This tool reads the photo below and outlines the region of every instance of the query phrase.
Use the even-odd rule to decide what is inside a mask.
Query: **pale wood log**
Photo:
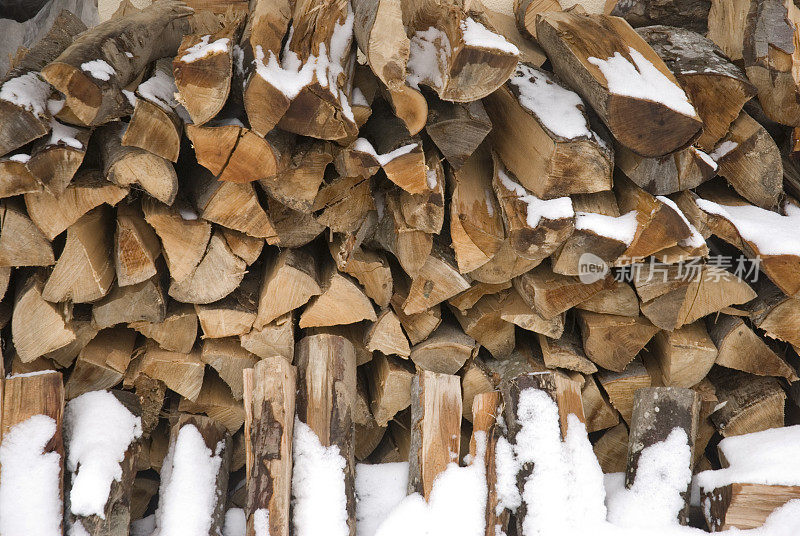
[[[258,315],[254,324],[255,328],[261,328],[278,317],[307,303],[312,297],[320,294],[322,290],[318,281],[317,270],[313,256],[304,250],[290,249],[283,249],[266,267],[259,297]]]
[[[697,321],[670,332],[663,330],[657,333],[650,344],[648,355],[644,356],[645,362],[652,359],[657,366],[650,370],[656,373],[657,378],[663,386],[690,387],[696,384],[706,376],[717,358],[717,348],[709,335],[703,322]]]
[[[637,390],[633,395],[633,411],[630,423],[630,433],[628,447],[625,480],[626,487],[630,488],[635,482],[641,454],[644,449],[659,442],[665,441],[675,428],[685,432],[690,454],[685,463],[692,464],[691,453],[694,447],[698,427],[700,399],[696,392],[689,389],[674,387],[650,387]],[[683,501],[683,506],[678,513],[677,520],[680,525],[688,525],[688,514],[691,484],[679,493]]]
[[[68,367],[73,364],[79,353],[98,332],[100,328],[95,325],[92,318],[92,311],[89,305],[78,304],[72,307],[70,315],[70,328],[75,335],[75,339],[65,346],[53,351],[46,353],[43,357],[52,360],[58,367]]]
[[[441,232],[445,216],[445,172],[439,153],[434,150],[428,150],[425,157],[427,189],[420,194],[412,194],[403,189],[399,194],[401,211],[404,219],[408,225],[415,229],[429,233],[437,234]]]
[[[202,343],[201,360],[216,370],[220,377],[230,388],[234,399],[241,400],[243,391],[242,372],[246,369],[253,368],[258,360],[256,356],[244,349],[236,338],[230,337],[219,339],[207,339]]]
[[[413,379],[411,390],[411,439],[409,457],[409,474],[408,489],[409,493],[418,492],[427,500],[430,496],[435,478],[442,472],[452,460],[452,456],[459,451],[460,426],[462,413],[459,377],[425,370],[420,370]]]
[[[128,188],[115,185],[107,181],[100,171],[89,170],[85,172],[79,172],[76,177],[63,193],[55,195],[47,191],[28,193],[24,195],[27,211],[31,219],[47,238],[51,240],[60,234],[90,210],[102,204],[115,205],[127,195]]]
[[[723,437],[745,434],[784,426],[784,409],[786,394],[777,379],[772,377],[762,377],[720,368],[714,368],[708,377],[715,388],[720,403],[709,417],[717,430]]]
[[[385,253],[355,247],[346,257],[341,253],[345,247],[344,238],[339,237],[335,242],[329,242],[330,250],[339,270],[354,277],[362,286],[366,294],[380,307],[385,307],[389,304],[392,294],[393,285],[391,271]]]
[[[636,50],[646,60],[670,83],[680,88],[674,76],[654,51],[623,19],[606,15],[588,15],[571,12],[549,12],[538,15],[536,25],[537,39],[552,60],[555,73],[578,91],[594,110],[619,142],[639,154],[650,157],[662,156],[688,145],[700,134],[701,122],[694,109],[683,114],[661,103],[619,95],[609,89],[609,84],[597,65],[588,61],[589,56],[604,61],[618,53],[628,62],[632,63],[630,49]]]
[[[202,329],[204,339],[217,339],[227,337],[236,337],[250,332],[257,315],[258,295],[260,282],[256,273],[248,272],[243,279],[241,284],[229,295],[219,301],[208,304],[201,304],[195,305],[195,310]]]
[[[300,340],[297,347],[297,359],[298,375],[297,418],[308,426],[317,436],[321,444],[326,447],[336,445],[345,461],[344,475],[347,521],[351,536],[355,535],[355,501],[354,424],[352,418],[352,410],[356,397],[356,356],[352,344],[342,337],[324,334],[308,336]]]
[[[63,192],[71,181],[84,159],[92,131],[64,124],[52,119],[50,125],[52,135],[41,138],[34,143],[31,149],[31,157],[26,166],[32,175],[48,190],[57,195]]]
[[[442,374],[455,374],[469,358],[477,354],[478,346],[475,340],[466,334],[458,327],[451,323],[443,323],[430,335],[426,339],[412,347],[410,357],[418,368]]]
[[[206,304],[220,300],[235,290],[241,282],[246,272],[246,263],[231,251],[221,233],[213,232],[208,247],[203,258],[191,274],[182,280],[172,280],[169,289],[169,295],[177,300],[185,303]]]
[[[401,193],[399,188],[392,188],[383,194],[382,214],[379,218],[372,240],[380,248],[393,254],[405,272],[411,277],[415,277],[421,270],[433,248],[433,238],[431,233],[413,227],[405,218]],[[377,206],[381,206],[379,195]]]
[[[196,398],[192,400],[181,398],[177,405],[177,410],[182,413],[205,414],[227,430],[231,434],[237,432],[243,425],[245,418],[245,414],[241,399],[237,400],[232,396],[230,387],[214,372],[209,369],[204,377],[202,386]]]
[[[69,300],[76,303],[94,302],[102,298],[109,292],[115,277],[114,269],[111,258],[112,252],[112,217],[107,207],[99,207],[89,212],[68,228],[64,249],[44,287],[41,297],[52,302],[63,302]]]
[[[559,339],[553,339],[541,334],[536,334],[542,351],[544,362],[547,367],[552,369],[559,368],[576,371],[585,374],[592,374],[598,370],[594,363],[586,357],[581,340],[576,332],[569,331],[565,331]]]
[[[483,11],[484,14],[498,33],[502,35],[519,49],[520,55],[519,60],[540,67],[545,62],[547,58],[544,52],[538,44],[520,31],[516,24],[516,20],[515,16],[484,6]],[[547,3],[551,0],[543,0]]]
[[[306,213],[310,212],[320,187],[323,183],[327,167],[334,159],[333,145],[329,142],[307,138],[294,141],[287,138],[269,136],[276,153],[280,153],[276,173],[271,177],[259,179],[258,183],[270,196],[294,210]]]
[[[307,335],[333,335],[342,337],[346,339],[353,345],[356,355],[356,364],[359,366],[367,363],[371,361],[373,357],[373,353],[367,350],[364,344],[364,339],[368,326],[368,322],[361,322],[352,324],[306,328],[304,333]]]
[[[768,337],[787,342],[800,348],[800,300],[787,297],[774,285],[767,281],[761,281],[756,284],[757,297],[747,304],[750,321]]]
[[[22,205],[18,200],[11,199],[0,202],[0,266],[4,267],[21,266],[48,266],[54,264],[55,260],[51,243],[37,226],[28,218]]]
[[[378,351],[383,354],[388,355],[396,355],[405,358],[410,357],[410,347],[407,338],[403,332],[400,322],[397,316],[390,307],[380,311],[376,321],[372,323],[365,335],[364,344],[368,351]]]
[[[292,463],[292,440],[294,421],[297,372],[285,359],[274,357],[261,360],[251,369],[244,370],[244,386],[246,469],[248,532],[249,536],[257,536],[254,520],[257,511],[264,509],[268,511],[269,534],[279,536],[289,536]]]
[[[620,423],[606,431],[593,445],[593,449],[604,474],[624,472],[626,467],[626,456],[629,439],[628,431],[624,423]]]
[[[495,357],[499,359],[510,355],[515,346],[515,325],[501,318],[505,309],[505,299],[508,294],[507,290],[497,294],[490,294],[482,297],[471,307],[465,311],[461,311],[455,308],[451,308],[453,314],[466,334],[474,339]]]
[[[185,4],[171,0],[162,0],[140,12],[130,14],[125,17],[109,20],[80,35],[56,59],[42,70],[42,76],[66,96],[66,105],[81,122],[88,125],[101,124],[130,112],[127,100],[121,91],[151,62],[160,57],[175,55],[182,36],[190,30],[188,16],[193,13]],[[93,76],[91,70],[83,67],[87,62],[104,62],[114,74],[103,72],[99,77]]]
[[[334,263],[329,261],[324,267],[321,275],[320,294],[312,298],[301,315],[299,321],[299,328],[341,325],[354,323],[363,320],[377,321],[377,317],[371,302],[360,287],[348,276],[339,272]]]
[[[713,532],[727,531],[733,528],[743,530],[760,528],[770,514],[790,501],[800,497],[800,486],[790,486],[741,483],[734,483],[727,486],[710,490],[703,490],[702,502],[708,505],[708,510],[704,511],[708,527]]]
[[[629,2],[622,2],[615,0],[606,3],[605,9],[608,13],[609,4],[614,5],[609,14],[622,17],[634,27],[647,26],[654,24],[660,24],[679,27],[701,33],[706,33],[709,9],[712,2],[701,0],[683,0],[679,2],[665,2],[661,0],[636,0]]]
[[[492,129],[492,123],[480,100],[466,103],[452,103],[433,98],[428,107],[428,116],[425,128],[427,134],[454,169],[459,169],[464,163],[475,151]]]
[[[177,194],[178,186],[178,179],[172,163],[161,157],[136,147],[121,145],[122,136],[126,128],[126,124],[118,121],[106,125],[98,129],[94,137],[99,147],[103,173],[112,183],[122,186],[138,185],[153,197],[168,205],[173,203]]]
[[[189,353],[182,353],[165,350],[152,343],[147,345],[141,358],[136,364],[133,375],[134,379],[138,375],[145,375],[150,378],[163,381],[169,388],[190,400],[196,400],[202,388],[205,364],[201,359],[201,351],[199,347],[194,349]]]
[[[138,284],[124,287],[114,286],[108,294],[101,300],[92,305],[92,315],[95,325],[101,328],[110,327],[118,324],[142,321],[157,323],[165,320],[167,301],[158,276],[154,277]]]
[[[536,40],[536,30],[535,26],[537,14],[552,11],[562,11],[563,9],[558,0],[515,0],[513,4],[513,12],[517,27],[520,33]]]
[[[479,402],[475,402],[481,395],[495,391],[495,386],[484,369],[477,361],[478,357],[468,360],[459,372],[461,378],[462,400],[462,410],[464,419],[470,422],[474,423],[475,415],[473,412],[473,406]]]
[[[136,333],[132,330],[125,328],[111,328],[100,331],[80,352],[65,386],[66,399],[72,399],[90,391],[110,389],[121,382],[133,355]]]
[[[587,375],[581,393],[582,403],[586,420],[587,432],[594,432],[610,428],[615,427],[620,423],[619,414],[609,401],[607,396],[599,388],[593,375]],[[625,432],[625,445],[627,445],[627,429]],[[626,426],[622,424],[623,429]]]
[[[197,327],[198,319],[194,308],[189,304],[184,304],[171,300],[167,304],[165,316],[162,321],[155,321],[141,320],[128,323],[128,327],[133,328],[144,336],[157,342],[162,349],[186,353],[190,352],[197,337]]]
[[[38,180],[31,172],[24,161],[30,156],[23,153],[19,153],[14,155],[8,155],[0,158],[0,198],[5,198],[23,194],[41,192],[43,187]]]
[[[482,454],[486,474],[487,492],[485,536],[493,536],[498,529],[503,530],[507,528],[509,514],[505,511],[498,513],[498,497],[495,453],[497,441],[502,433],[499,424],[499,419],[502,409],[501,395],[499,391],[490,391],[492,392],[481,393],[475,396],[470,412],[473,417],[473,426],[470,444],[470,454],[474,459]]]
[[[545,318],[552,318],[582,302],[611,285],[612,278],[608,277],[586,284],[576,277],[553,273],[547,265],[543,264],[517,277],[513,281],[514,287],[522,298],[541,315]]]
[[[678,151],[667,156],[655,158],[645,158],[620,145],[615,150],[615,163],[624,174],[639,187],[654,195],[667,195],[679,191],[696,187],[716,175],[717,165],[710,156],[693,146]]]
[[[370,407],[370,399],[366,375],[362,369],[358,373],[356,398],[353,411],[353,419],[355,426],[355,442],[354,451],[355,459],[364,462],[378,447],[388,431],[388,426],[380,426],[374,417]]]
[[[29,276],[27,280],[21,284],[16,294],[11,323],[11,334],[17,352],[22,362],[27,363],[47,353],[64,347],[77,338],[71,325],[68,305],[56,304],[45,301],[42,296],[44,285],[44,279],[43,274],[37,273]]]
[[[161,252],[160,242],[154,230],[146,222],[139,206],[126,204],[120,204],[117,209],[116,228],[114,238],[114,261],[118,285],[123,286],[139,283],[157,274],[157,268],[155,263]]]
[[[487,295],[500,293],[503,291],[511,288],[511,282],[506,282],[495,284],[479,282],[474,282],[468,289],[453,297],[448,300],[448,304],[462,312],[465,312],[475,305],[480,299]]]
[[[269,140],[242,126],[238,120],[216,120],[204,125],[186,125],[186,132],[195,149],[198,163],[206,168],[213,177],[221,181],[237,183],[249,183],[253,181],[269,178],[276,174],[278,153]]]
[[[358,230],[371,211],[375,209],[375,203],[371,192],[370,181],[363,177],[350,177],[345,176],[337,178],[322,186],[315,199],[312,209],[317,214],[316,221],[323,226],[330,228],[332,232],[352,233]]]
[[[437,304],[427,309],[415,314],[406,314],[403,309],[403,304],[407,299],[409,291],[409,283],[403,278],[395,278],[394,292],[391,299],[391,305],[412,345],[416,344],[426,339],[441,323],[441,306]]]
[[[563,313],[550,318],[545,318],[541,315],[522,298],[515,288],[511,288],[503,301],[501,315],[502,319],[526,330],[545,335],[552,338],[560,338],[564,331],[564,319],[565,315]]]
[[[276,356],[281,356],[292,363],[294,354],[294,325],[292,313],[288,313],[279,317],[261,328],[254,328],[248,333],[240,335],[240,343],[243,348],[261,358]]]
[[[264,248],[265,240],[259,237],[253,237],[242,232],[227,228],[222,228],[222,234],[232,252],[243,260],[248,266],[254,264],[260,256]]]
[[[411,386],[414,375],[414,368],[407,361],[377,353],[367,366],[367,378],[371,399],[370,408],[375,420],[379,426],[385,426],[394,418],[396,414],[405,409],[411,404]]]
[[[776,346],[770,346],[751,329],[741,317],[722,315],[710,318],[707,322],[710,336],[718,350],[715,364],[760,376],[776,376],[786,378],[790,383],[798,379],[795,369],[788,363]]]
[[[631,424],[634,402],[634,394],[638,389],[652,386],[652,379],[639,358],[629,364],[623,372],[602,371],[597,374],[597,379],[607,393],[610,403],[620,414],[627,424]]]
[[[403,304],[403,311],[407,314],[419,313],[454,296],[470,287],[469,282],[456,268],[454,260],[449,252],[443,247],[437,246],[432,251],[418,273],[414,278],[409,289],[408,296]]]
[[[576,305],[576,308],[597,313],[611,314],[623,316],[638,316],[639,312],[639,300],[634,290],[630,284],[622,281],[614,280],[608,288],[602,290],[588,299]]]

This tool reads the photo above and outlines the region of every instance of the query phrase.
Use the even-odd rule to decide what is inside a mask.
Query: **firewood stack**
[[[649,433],[631,425],[637,414],[664,402],[635,394],[643,387],[680,387],[681,416],[672,426],[694,430],[694,471],[720,466],[715,447],[721,438],[798,423],[800,322],[800,96],[797,69],[800,13],[792,2],[716,0],[684,8],[643,0],[620,2],[608,16],[560,9],[557,2],[516,1],[516,21],[470,0],[257,0],[230,2],[160,0],[141,12],[125,1],[113,19],[88,30],[65,11],[42,42],[18,53],[0,88],[0,302],[5,375],[57,370],[63,382],[47,374],[6,379],[0,434],[33,413],[48,413],[60,426],[63,400],[110,388],[142,417],[142,436],[108,509],[125,507],[130,521],[152,512],[167,452],[185,427],[194,425],[208,445],[225,445],[217,482],[230,504],[246,508],[250,532],[257,511],[269,509],[270,535],[288,534],[292,431],[296,420],[346,457],[348,509],[352,510],[354,462],[410,461],[409,489],[427,497],[434,479],[458,452],[467,453],[473,428],[498,434],[493,418],[532,374],[548,372],[546,389],[584,421],[604,472],[631,471],[628,441]],[[95,515],[81,521],[90,534],[119,534]],[[41,412],[26,406],[26,398],[42,397]],[[211,528],[217,530],[224,515],[224,500]],[[715,505],[714,516],[725,517],[726,505]]]

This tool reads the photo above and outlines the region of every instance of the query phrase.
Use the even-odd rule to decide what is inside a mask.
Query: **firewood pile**
[[[800,11],[792,2],[720,0],[705,2],[610,1],[605,15],[561,9],[556,1],[516,0],[514,18],[468,0],[298,0],[194,1],[160,0],[142,11],[125,1],[111,20],[89,29],[65,10],[41,43],[17,53],[0,87],[0,322],[0,536],[31,534],[127,535],[132,523],[154,513],[155,535],[218,535],[242,510],[248,536],[356,533],[356,464],[407,462],[407,490],[429,500],[450,466],[483,462],[486,486],[481,514],[487,534],[531,535],[537,508],[523,492],[518,505],[504,503],[499,461],[516,440],[520,493],[540,462],[522,455],[532,425],[522,417],[557,406],[557,442],[584,428],[603,473],[625,472],[625,489],[632,494],[646,447],[688,444],[684,470],[696,474],[734,464],[736,437],[800,424],[800,72]],[[800,482],[725,481],[705,476],[701,508],[683,483],[673,521],[713,531],[761,526],[772,511],[800,496]],[[37,463],[56,463],[58,502],[46,505],[39,488],[12,488],[24,443]],[[315,453],[343,460],[332,472],[343,497],[337,526],[311,496],[330,468]],[[45,531],[46,514],[11,519],[11,507],[57,513]],[[99,498],[90,478],[104,474]],[[100,447],[85,438],[107,436]]]

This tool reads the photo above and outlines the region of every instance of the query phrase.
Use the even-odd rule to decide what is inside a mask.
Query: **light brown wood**
[[[24,210],[20,203],[14,200],[5,200],[0,203],[0,266],[6,267],[17,266],[48,266],[54,264],[55,260],[51,243],[26,215]]]
[[[378,426],[385,426],[394,418],[396,414],[405,409],[411,404],[411,386],[414,375],[414,368],[407,362],[392,356],[388,356],[378,353],[373,358],[367,366],[367,376],[371,400],[370,409]]]
[[[652,379],[640,359],[636,359],[627,366],[624,371],[620,372],[603,371],[597,374],[597,379],[607,394],[611,404],[620,414],[627,424],[631,424],[634,401],[634,394],[638,388],[651,387]]]
[[[66,399],[72,399],[89,391],[110,389],[121,382],[133,355],[136,333],[132,330],[125,328],[111,328],[100,331],[80,352],[75,363],[74,368],[65,385]]]
[[[240,343],[245,349],[261,358],[276,356],[281,356],[291,362],[294,354],[294,323],[292,314],[288,313],[281,316],[259,329],[254,328],[248,333],[240,335]]]
[[[579,278],[553,273],[545,263],[514,279],[514,287],[522,298],[541,315],[545,318],[552,318],[591,297],[598,292],[611,285],[611,277],[606,277],[585,285]]]
[[[392,293],[392,274],[386,257],[384,253],[360,248],[354,249],[344,258],[339,254],[345,246],[343,242],[329,242],[330,249],[339,270],[354,277],[362,286],[366,295],[380,307],[385,307],[389,304]]]
[[[216,370],[220,377],[230,388],[234,399],[241,400],[242,396],[242,371],[253,367],[258,360],[256,356],[244,349],[235,337],[218,339],[208,339],[203,342],[201,354],[201,360]]]
[[[117,210],[117,222],[114,238],[114,260],[118,285],[123,286],[139,283],[151,277],[157,273],[156,262],[161,253],[161,246],[155,231],[146,222],[140,208],[135,205],[121,204]]]
[[[262,360],[251,369],[244,370],[244,389],[246,462],[248,529],[249,536],[256,536],[254,521],[255,512],[261,508],[267,509],[269,516],[269,533],[278,536],[289,536],[292,463],[292,442],[295,408],[296,369],[283,359],[276,357]]]
[[[372,303],[357,283],[347,275],[340,273],[333,262],[328,262],[324,267],[321,276],[320,293],[312,298],[301,315],[299,321],[299,328],[340,325],[354,323],[363,320],[377,321],[377,318]]]
[[[717,358],[717,348],[708,333],[703,321],[697,321],[670,332],[662,330],[655,335],[649,347],[650,352],[643,357],[646,363],[652,359],[656,365],[651,370],[663,386],[690,387],[696,384],[705,377]]]
[[[606,431],[594,444],[593,450],[604,473],[613,473],[624,472],[626,465],[626,456],[629,439],[628,430],[623,422]]]
[[[202,389],[205,364],[201,359],[201,352],[199,347],[188,353],[183,353],[165,350],[154,344],[149,344],[144,350],[142,357],[136,364],[133,374],[134,379],[137,375],[145,375],[150,378],[163,381],[168,387],[190,401],[196,400]]]
[[[71,326],[69,319],[69,308],[45,301],[42,296],[44,285],[44,279],[43,274],[37,273],[30,276],[22,283],[16,294],[11,322],[11,332],[17,353],[23,363],[28,363],[45,354],[64,347],[76,339],[76,335]]]
[[[473,338],[496,358],[502,358],[508,356],[513,351],[515,344],[515,325],[502,318],[505,307],[505,301],[508,291],[484,296],[466,311],[461,311],[455,308],[450,309],[466,334]]]
[[[427,370],[442,374],[455,374],[469,358],[477,354],[478,346],[475,340],[468,336],[457,326],[451,323],[443,323],[423,341],[412,347],[410,357],[419,369]]]
[[[391,308],[386,308],[378,315],[377,319],[370,327],[366,333],[364,343],[367,349],[372,352],[378,351],[386,355],[396,355],[405,358],[410,357],[410,347],[407,338],[403,332],[400,322],[396,315]]]
[[[191,305],[169,300],[165,315],[162,321],[151,321],[143,320],[130,322],[128,326],[134,329],[146,337],[155,341],[164,349],[184,353],[190,352],[197,337],[197,325],[198,319],[194,309]]]
[[[553,339],[541,334],[537,334],[537,338],[541,348],[545,365],[549,368],[561,368],[576,371],[585,374],[593,374],[598,370],[594,363],[587,358],[580,339],[576,332],[565,331],[559,339]]]
[[[212,234],[204,256],[192,273],[182,280],[174,280],[170,283],[169,295],[179,301],[186,303],[205,304],[217,301],[232,293],[241,282],[246,272],[246,263],[232,252],[220,232],[216,232]]]
[[[391,299],[391,305],[412,345],[419,343],[428,337],[441,323],[441,308],[438,304],[418,313],[410,314],[406,314],[403,310],[403,304],[406,300],[409,292],[409,287],[408,282],[404,279],[400,278],[395,280],[395,291]]]
[[[452,297],[469,288],[469,282],[458,271],[451,255],[443,247],[435,247],[421,268],[418,275],[413,278],[407,297],[402,306],[404,313],[408,315],[419,313]]]
[[[786,394],[776,378],[755,376],[737,371],[721,368],[714,368],[708,377],[714,387],[719,403],[709,418],[719,433],[724,437],[749,433],[784,426],[784,409]]]
[[[92,316],[94,324],[100,328],[109,327],[119,324],[143,321],[157,323],[164,321],[166,313],[167,300],[157,276],[138,284],[124,287],[114,286],[108,294],[101,300],[92,305]]]
[[[499,419],[502,409],[501,395],[499,391],[492,391],[476,395],[469,413],[474,416],[472,434],[470,441],[470,454],[474,460],[481,456],[486,472],[487,492],[486,515],[486,536],[494,534],[497,527],[501,530],[507,527],[508,519],[508,514],[504,512],[498,513],[498,501],[496,466],[496,458],[495,454],[497,441],[500,436]]]
[[[712,532],[724,531],[734,528],[742,530],[760,528],[771,513],[785,504],[789,501],[800,497],[800,486],[788,486],[742,483],[734,483],[727,486],[704,491],[702,500],[709,505],[706,517],[706,522]]]
[[[258,315],[254,323],[254,327],[260,329],[277,318],[307,303],[313,296],[317,296],[322,292],[317,275],[317,269],[313,256],[304,250],[292,249],[284,249],[275,257],[268,262],[264,274],[259,297]]]
[[[408,487],[409,493],[418,492],[428,500],[435,479],[447,466],[452,460],[452,455],[459,452],[460,423],[462,413],[459,377],[425,370],[420,370],[413,379],[411,391],[411,440],[409,458],[409,478]]]
[[[582,389],[581,394],[586,422],[587,432],[593,432],[610,428],[617,426],[620,421],[618,412],[614,408],[609,401],[607,395],[600,391],[594,376],[587,375]],[[627,445],[627,429],[625,432],[625,445]]]

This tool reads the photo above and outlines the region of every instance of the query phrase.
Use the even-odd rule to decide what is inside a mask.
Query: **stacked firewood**
[[[693,443],[695,472],[725,464],[714,449],[719,439],[798,423],[800,323],[800,94],[797,68],[800,13],[794,3],[771,0],[687,2],[624,1],[602,16],[548,2],[516,1],[516,20],[468,0],[256,0],[245,2],[160,0],[141,12],[125,1],[113,19],[90,29],[65,11],[42,42],[17,54],[0,87],[0,237],[0,315],[4,357],[0,362],[0,435],[39,412],[60,422],[65,400],[108,388],[142,420],[142,435],[129,450],[102,516],[68,515],[92,534],[126,534],[129,522],[152,512],[180,430],[192,424],[221,459],[217,485],[228,504],[246,508],[251,535],[257,511],[269,510],[269,535],[288,534],[292,432],[296,419],[344,456],[350,527],[354,530],[354,462],[409,461],[409,489],[428,496],[434,479],[458,453],[468,453],[472,428],[499,434],[494,420],[504,404],[513,408],[521,384],[533,382],[557,399],[561,411],[581,417],[604,472],[631,471],[627,446],[662,440],[673,426],[685,428]],[[769,512],[734,514],[729,508],[751,509],[749,501],[711,492],[715,507],[705,512],[710,529],[726,528],[725,516],[758,526]],[[664,407],[681,409],[657,439],[632,425]],[[756,493],[788,499],[800,494],[762,485]],[[209,534],[216,534],[226,511],[221,500]],[[46,448],[63,453],[60,439]]]

